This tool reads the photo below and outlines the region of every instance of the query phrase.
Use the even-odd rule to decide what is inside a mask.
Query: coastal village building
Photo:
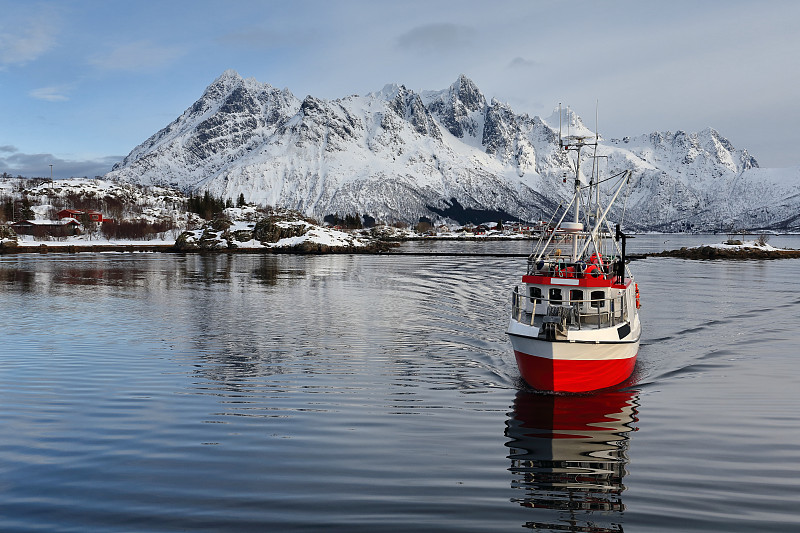
[[[97,223],[101,223],[105,221],[109,221],[111,219],[104,219],[102,213],[92,210],[63,209],[57,213],[59,220],[70,218],[78,220],[85,214],[89,216],[90,220]]]
[[[83,231],[83,226],[80,221],[84,216],[88,216],[89,220],[95,223],[100,224],[104,222],[113,222],[112,219],[104,218],[102,212],[91,210],[63,209],[56,214],[59,220],[22,220],[10,225],[18,235],[32,235],[36,237],[62,237],[80,235]]]
[[[58,220],[21,220],[10,225],[18,235],[31,235],[39,237],[47,236],[60,237],[78,235],[81,233],[81,224],[75,218],[66,218]]]

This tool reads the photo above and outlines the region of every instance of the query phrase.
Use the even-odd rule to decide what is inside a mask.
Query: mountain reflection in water
[[[525,523],[525,527],[541,530],[591,532],[622,531],[620,516],[624,508],[622,499],[629,435],[636,420],[637,392],[615,391],[579,396],[543,394],[521,391],[516,395],[505,433],[511,462],[512,488],[525,492],[513,501],[525,507],[541,510],[541,519]]]

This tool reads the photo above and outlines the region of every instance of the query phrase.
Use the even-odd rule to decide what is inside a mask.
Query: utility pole
[[[53,175],[53,164],[50,164],[50,179],[52,183]]]

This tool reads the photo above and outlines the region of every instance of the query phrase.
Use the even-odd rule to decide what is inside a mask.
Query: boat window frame
[[[549,296],[548,301],[551,304],[556,305],[562,305],[564,300],[563,295],[563,290],[559,287],[552,287],[549,289],[548,296]]]
[[[570,304],[576,303],[582,306],[584,303],[585,294],[583,289],[570,289],[569,294],[569,300]],[[576,295],[579,295],[579,297],[575,298]]]
[[[529,301],[532,303],[541,304],[543,296],[541,287],[533,286],[529,286]]]
[[[606,309],[606,300],[608,297],[605,290],[599,289],[601,290],[592,290],[590,294],[590,307],[596,309]]]

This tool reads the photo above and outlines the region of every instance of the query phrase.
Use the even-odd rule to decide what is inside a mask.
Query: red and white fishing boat
[[[574,392],[597,390],[622,383],[632,375],[640,343],[639,292],[625,259],[625,237],[618,224],[614,229],[606,218],[612,205],[630,178],[630,171],[624,171],[601,182],[619,179],[607,206],[601,211],[599,189],[601,181],[594,176],[587,185],[580,172],[580,151],[585,146],[597,146],[597,135],[593,139],[587,136],[572,136],[560,138],[561,149],[576,152],[574,190],[571,203],[552,219],[561,214],[557,223],[549,224],[529,258],[527,271],[512,295],[512,311],[507,333],[510,338],[521,375],[530,386],[540,390]],[[581,204],[589,205],[595,196],[597,200],[581,214]],[[571,211],[572,221],[564,220]]]

